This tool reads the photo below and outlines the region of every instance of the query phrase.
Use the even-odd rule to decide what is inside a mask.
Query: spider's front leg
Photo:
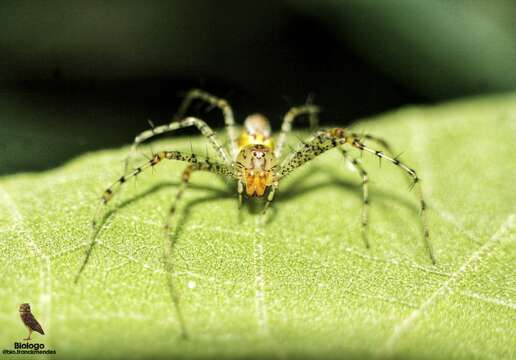
[[[146,170],[158,165],[164,160],[174,160],[186,162],[190,165],[183,171],[181,185],[176,196],[176,200],[173,204],[169,212],[169,216],[175,214],[176,205],[177,201],[181,198],[188,184],[192,171],[207,171],[228,177],[235,178],[233,167],[225,163],[216,162],[208,159],[199,158],[194,154],[188,154],[177,151],[162,151],[157,153],[147,162],[128,175],[123,175],[112,185],[103,192],[101,204],[99,206],[92,221],[92,231],[91,242],[86,252],[85,258],[75,278],[75,283],[77,283],[82,272],[86,267],[96,241],[98,217],[102,210],[129,179],[137,176]],[[172,249],[173,243],[168,245],[165,241],[165,249],[164,254],[165,266],[168,274],[167,279],[171,296],[177,315],[181,330],[181,336],[186,339],[187,335],[184,319],[179,304],[179,296],[177,292],[172,278],[174,273],[172,260]],[[165,228],[167,236],[171,218],[167,219]]]
[[[417,188],[417,193],[420,205],[420,214],[423,230],[423,239],[431,260],[434,265],[436,262],[430,242],[429,237],[429,233],[426,216],[426,207],[421,186],[421,180],[417,175],[416,171],[400,161],[399,159],[388,156],[382,152],[368,147],[361,142],[359,138],[355,136],[347,130],[342,128],[334,128],[326,131],[319,131],[310,137],[295,151],[282,162],[278,174],[278,180],[289,174],[297,168],[310,161],[321,154],[337,146],[349,145],[363,151],[373,154],[379,158],[384,159],[395,165],[399,168],[412,179],[412,185]]]
[[[395,156],[393,150],[391,146],[385,139],[366,133],[361,133],[351,132],[350,135],[360,141],[364,140],[363,139],[371,141],[384,148],[389,156],[393,157]]]
[[[427,217],[427,209],[421,185],[421,180],[418,176],[415,170],[405,164],[398,159],[386,155],[382,152],[368,147],[366,146],[356,139],[348,137],[347,142],[357,149],[371,153],[381,159],[384,159],[395,165],[399,168],[412,179],[412,183],[411,187],[415,187],[420,205],[420,214],[423,230],[423,239],[433,265],[437,264],[434,254],[430,241]]]
[[[161,151],[153,155],[149,161],[138,167],[130,174],[121,176],[120,178],[104,191],[101,197],[101,201],[97,209],[91,222],[92,229],[90,245],[86,252],[85,258],[75,278],[75,283],[77,283],[82,272],[87,264],[96,241],[96,236],[100,228],[98,227],[100,218],[102,211],[108,204],[115,194],[119,192],[121,189],[131,178],[135,178],[145,171],[158,165],[164,160],[173,160],[185,162],[190,164],[192,170],[207,171],[221,175],[226,177],[235,178],[234,171],[232,165],[198,157],[194,154],[189,154],[178,151]]]

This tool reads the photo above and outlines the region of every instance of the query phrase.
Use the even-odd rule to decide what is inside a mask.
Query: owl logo
[[[29,331],[28,337],[23,339],[26,340],[31,340],[31,336],[33,331],[35,331],[43,335],[44,335],[44,331],[39,323],[33,315],[31,311],[29,303],[25,303],[20,305],[19,310],[20,316],[22,321]]]

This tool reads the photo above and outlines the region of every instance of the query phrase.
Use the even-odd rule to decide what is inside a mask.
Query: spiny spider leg
[[[241,179],[238,179],[237,183],[238,201],[238,207],[240,210],[242,205],[243,199],[244,185]]]
[[[170,208],[164,224],[164,229],[168,231],[171,227],[172,220],[177,208],[177,204],[181,199],[185,191],[189,184],[189,180],[192,173],[195,169],[192,165],[188,165],[183,171],[181,178],[181,183],[177,192],[173,203]]]
[[[348,151],[341,146],[339,149],[344,157],[358,173],[361,177],[362,181],[362,190],[363,194],[361,226],[362,238],[366,247],[369,248],[370,246],[368,238],[368,229],[369,219],[368,210],[369,206],[368,187],[368,181],[369,183],[368,175],[366,171],[363,166],[359,163],[357,159],[349,155]]]
[[[394,152],[393,152],[392,148],[387,141],[382,138],[374,136],[370,134],[366,133],[360,134],[362,133],[351,132],[351,135],[362,142],[364,138],[365,139],[374,142],[385,149],[388,155],[392,157],[394,156]]]
[[[159,134],[176,130],[187,127],[194,126],[207,138],[209,142],[216,152],[226,163],[230,163],[230,158],[226,151],[222,146],[215,133],[203,120],[193,117],[188,117],[186,119],[168,124],[155,127],[145,131],[136,136],[130,150],[129,154],[126,156],[124,170],[124,174],[128,173],[129,160],[139,144]]]
[[[184,115],[192,102],[197,99],[204,101],[213,106],[218,108],[222,111],[232,151],[232,158],[234,158],[238,152],[237,134],[236,133],[234,117],[232,108],[226,100],[215,96],[209,93],[199,89],[191,89],[187,94],[177,113],[174,117],[175,121],[181,119]]]
[[[305,114],[309,115],[310,125],[311,129],[317,127],[318,122],[317,115],[320,111],[320,107],[313,105],[302,105],[304,106],[293,107],[285,114],[282,125],[280,134],[279,134],[275,150],[275,155],[279,160],[288,134],[291,130],[293,121],[298,117]]]
[[[266,203],[262,212],[262,221],[265,221],[265,216],[267,211],[270,206],[270,205],[274,199],[275,193],[278,187],[278,183],[276,180],[271,186],[268,194],[267,195]]]
[[[160,151],[153,156],[148,162],[137,168],[131,173],[129,175],[123,176],[107,189],[104,192],[102,196],[102,202],[101,206],[106,205],[113,196],[115,192],[121,188],[124,183],[132,177],[135,177],[145,170],[158,165],[163,160],[176,160],[190,163],[191,168],[194,170],[199,170],[206,171],[233,178],[235,177],[233,167],[229,164],[222,163],[199,157],[194,154],[190,154],[178,151]]]
[[[192,170],[206,171],[232,178],[236,177],[232,166],[227,164],[210,160],[211,159],[197,157],[195,154],[189,154],[178,151],[161,151],[153,155],[149,161],[138,167],[130,174],[121,176],[119,179],[104,191],[99,205],[91,222],[92,228],[91,242],[84,261],[76,277],[75,282],[77,282],[89,259],[93,247],[96,241],[96,236],[98,232],[97,226],[100,214],[105,207],[112,198],[122,187],[129,179],[137,176],[144,171],[157,165],[163,160],[175,160],[189,163]]]
[[[420,214],[423,230],[423,239],[433,265],[437,264],[433,251],[430,241],[427,216],[427,208],[422,189],[421,180],[418,176],[415,170],[411,168],[399,160],[386,155],[382,152],[368,147],[363,144],[359,141],[355,139],[349,140],[348,138],[348,142],[351,141],[351,145],[359,150],[368,152],[377,156],[377,157],[385,159],[397,166],[405,173],[412,178],[411,188],[416,187],[416,191],[420,205]]]
[[[362,151],[366,151],[390,162],[400,168],[405,173],[413,179],[413,186],[417,186],[417,194],[420,205],[420,215],[422,223],[424,243],[433,264],[437,263],[436,262],[429,239],[429,233],[426,216],[426,205],[421,187],[421,180],[417,175],[416,171],[412,169],[397,159],[391,157],[386,155],[382,152],[365,146],[360,140],[347,130],[342,128],[334,128],[324,131],[319,131],[310,137],[295,151],[289,156],[283,160],[277,175],[277,180],[291,173],[292,171],[330,149],[342,145],[348,144]]]
[[[378,137],[365,133],[366,134],[361,134],[353,132],[351,134],[355,137],[361,139],[365,139],[374,142],[385,149],[387,154],[387,155],[396,160],[398,160],[401,154],[395,155],[393,151],[391,146],[389,145],[387,141],[382,138]],[[412,187],[413,185],[410,178],[404,178],[409,182],[409,187]]]
[[[361,140],[364,139],[369,140],[384,148],[388,156],[389,156],[395,160],[398,160],[401,154],[395,155],[393,151],[391,146],[389,145],[387,141],[382,138],[371,135],[367,133],[361,133],[351,132],[352,136]],[[405,177],[405,178],[408,182],[409,188],[412,188],[414,184],[413,183],[410,178]]]

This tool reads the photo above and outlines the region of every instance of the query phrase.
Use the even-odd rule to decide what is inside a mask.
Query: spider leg
[[[369,182],[368,175],[366,171],[363,167],[357,160],[357,159],[349,155],[348,151],[342,147],[338,147],[344,157],[359,174],[362,180],[362,190],[363,196],[362,207],[362,211],[361,228],[362,238],[366,247],[369,248],[370,246],[368,238],[369,210],[368,183]]]
[[[378,137],[365,133],[366,134],[361,134],[353,132],[352,131],[352,136],[359,139],[364,139],[369,140],[384,148],[388,156],[396,160],[400,157],[401,153],[397,154],[396,156],[392,148],[387,141],[382,138]],[[413,185],[410,178],[404,178],[409,182],[409,186],[412,187]]]
[[[176,212],[177,204],[181,199],[185,191],[189,184],[189,180],[193,171],[195,170],[192,165],[188,165],[183,172],[181,178],[181,183],[174,200],[170,208],[163,227],[167,230],[171,228],[171,224],[174,216]]]
[[[238,179],[237,183],[238,201],[238,208],[240,209],[242,205],[243,199],[244,185],[241,179]]]
[[[387,141],[382,138],[374,136],[370,134],[366,133],[360,134],[362,133],[351,132],[351,135],[355,138],[360,140],[364,139],[369,140],[384,148],[389,156],[393,157],[394,155],[392,148]]]
[[[431,260],[434,265],[436,262],[430,242],[427,222],[426,205],[421,186],[421,180],[418,176],[415,170],[411,168],[399,160],[386,155],[381,151],[370,148],[365,145],[355,136],[347,130],[342,128],[334,128],[324,131],[319,131],[311,136],[294,152],[282,161],[280,168],[277,175],[278,180],[289,174],[297,168],[310,161],[321,154],[337,146],[347,144],[362,151],[368,152],[397,166],[408,176],[412,179],[412,186],[415,187],[420,205],[420,214],[423,230],[423,239]]]
[[[213,148],[216,152],[227,164],[231,161],[226,151],[222,146],[215,133],[203,120],[193,117],[189,117],[180,121],[172,122],[169,124],[158,126],[145,131],[136,136],[129,152],[125,159],[124,174],[128,173],[129,160],[139,144],[157,135],[187,127],[195,126],[201,133],[205,137],[206,137]]]
[[[348,140],[352,146],[362,151],[368,152],[376,156],[381,159],[385,159],[398,167],[413,180],[411,187],[416,187],[416,191],[420,206],[420,215],[423,228],[423,239],[431,260],[434,265],[437,264],[429,238],[429,232],[427,219],[426,204],[421,185],[421,180],[418,176],[415,170],[411,168],[399,160],[386,155],[382,152],[368,147],[354,138],[353,140]]]
[[[223,113],[225,124],[232,149],[233,159],[238,152],[237,133],[236,133],[234,117],[232,108],[226,100],[215,96],[205,91],[198,89],[191,89],[187,94],[174,118],[176,121],[183,117],[191,103],[197,99],[201,100],[211,105],[211,106],[219,108]]]
[[[123,186],[127,181],[138,176],[142,172],[158,165],[163,160],[174,160],[186,162],[190,164],[192,170],[206,171],[232,178],[237,178],[232,166],[221,162],[216,162],[206,158],[202,158],[198,157],[194,154],[189,154],[178,151],[161,151],[153,155],[151,159],[127,175],[122,176],[103,192],[100,203],[91,222],[92,228],[91,241],[84,260],[75,279],[76,284],[82,272],[87,264],[93,248],[96,242],[96,236],[98,232],[97,225],[99,220],[99,216],[103,210],[112,198]]]
[[[266,202],[263,209],[262,214],[262,219],[265,219],[265,216],[267,211],[271,204],[274,199],[275,194],[278,187],[278,182],[274,182],[271,186],[269,192],[267,196]]]
[[[275,149],[275,154],[277,158],[280,158],[288,133],[291,131],[293,121],[298,117],[305,114],[309,115],[310,124],[311,128],[316,128],[318,123],[317,115],[320,111],[320,107],[313,105],[305,105],[297,107],[293,107],[285,114],[280,132]]]

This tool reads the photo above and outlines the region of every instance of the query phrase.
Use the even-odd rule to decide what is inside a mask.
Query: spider
[[[165,231],[169,230],[176,210],[176,206],[187,188],[192,174],[197,171],[206,171],[236,180],[239,209],[242,204],[244,191],[248,197],[265,197],[265,203],[262,213],[263,217],[274,198],[281,180],[298,168],[325,152],[335,148],[339,150],[343,157],[361,176],[362,184],[362,196],[361,233],[365,246],[369,249],[369,242],[367,232],[369,221],[368,210],[369,206],[368,183],[368,174],[359,161],[350,154],[349,149],[353,148],[372,154],[380,159],[384,159],[401,169],[411,180],[411,187],[417,188],[424,243],[432,263],[436,263],[430,243],[426,214],[426,206],[421,187],[421,180],[413,169],[394,156],[390,147],[384,139],[368,134],[359,134],[344,128],[337,127],[324,130],[317,130],[281,161],[287,136],[291,130],[294,120],[303,115],[307,115],[313,128],[317,123],[317,116],[320,110],[316,105],[308,104],[291,108],[284,116],[280,132],[275,144],[273,139],[269,122],[265,116],[257,113],[249,116],[245,119],[241,135],[237,135],[232,108],[227,101],[199,89],[193,89],[188,92],[172,122],[168,124],[155,127],[151,124],[151,129],[137,135],[125,160],[125,173],[102,193],[100,204],[92,220],[93,233],[90,247],[75,280],[76,283],[89,259],[98,231],[98,217],[102,210],[129,179],[137,176],[146,170],[159,165],[164,160],[173,160],[188,163],[182,173],[180,185],[165,221],[164,227]],[[178,151],[161,151],[154,153],[148,161],[132,171],[128,171],[130,158],[140,144],[157,135],[192,126],[196,127],[207,140],[217,155],[216,159]],[[221,143],[212,129],[202,120],[193,116],[183,117],[194,100],[202,101],[222,111],[230,145],[229,152]],[[169,282],[173,300],[185,335],[184,326],[173,284]],[[384,149],[385,153],[365,145],[365,141],[371,141]],[[165,253],[166,258],[171,253]]]
[[[176,210],[176,206],[188,186],[192,173],[196,171],[207,171],[236,180],[239,209],[242,204],[244,191],[249,197],[267,197],[262,213],[264,215],[275,197],[280,181],[295,170],[325,152],[337,147],[343,157],[361,176],[362,184],[362,200],[361,233],[365,246],[369,249],[368,230],[369,221],[368,210],[369,204],[368,185],[369,179],[366,171],[358,160],[349,154],[348,148],[355,148],[363,152],[371,153],[380,159],[384,159],[400,168],[412,180],[410,188],[416,187],[423,230],[423,239],[432,264],[436,262],[429,239],[429,232],[426,217],[426,206],[421,187],[421,181],[415,170],[399,160],[393,153],[388,143],[381,138],[368,134],[359,134],[344,128],[337,127],[324,130],[317,130],[281,161],[287,135],[291,131],[294,120],[302,115],[309,116],[311,126],[315,127],[318,121],[317,116],[320,111],[318,106],[311,104],[293,107],[284,115],[280,133],[275,144],[272,136],[270,123],[264,115],[258,113],[250,115],[245,119],[240,137],[237,135],[232,108],[226,100],[199,89],[192,89],[187,93],[174,118],[169,124],[153,127],[137,135],[125,160],[125,173],[103,192],[100,205],[92,221],[92,226],[96,229],[98,216],[114,195],[129,179],[137,176],[144,171],[158,165],[164,160],[182,161],[188,164],[182,173],[180,185],[164,225],[164,229],[169,229]],[[207,140],[217,155],[217,160],[179,151],[161,151],[153,154],[147,162],[132,171],[128,172],[130,158],[135,152],[139,144],[157,135],[192,126],[196,127]],[[194,100],[201,100],[222,111],[230,145],[229,153],[221,143],[212,129],[202,120],[193,116],[183,117]],[[373,142],[383,148],[385,152],[366,146],[364,140]]]

